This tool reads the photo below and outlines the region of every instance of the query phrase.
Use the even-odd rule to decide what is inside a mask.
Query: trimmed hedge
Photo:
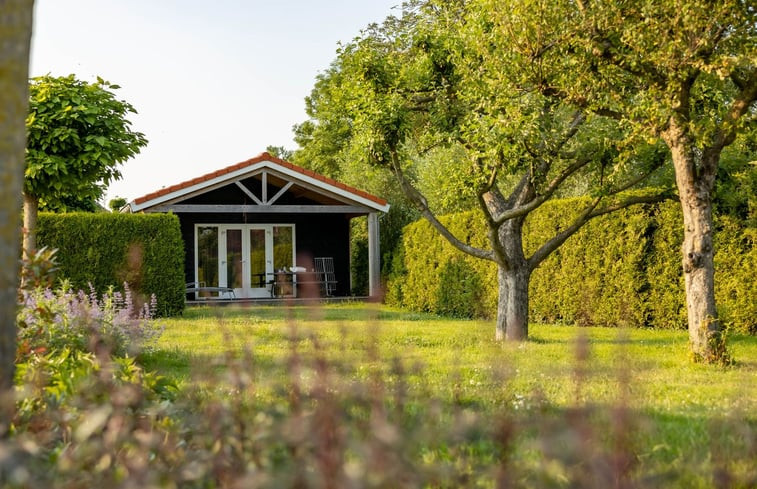
[[[538,322],[614,326],[623,325],[665,328],[686,328],[685,298],[680,255],[682,220],[678,203],[667,202],[624,210],[593,220],[573,236],[534,271],[530,286],[530,320]],[[387,302],[411,309],[461,317],[492,317],[496,313],[497,285],[495,264],[467,256],[453,248],[423,219],[405,227],[402,241],[395,253],[387,288]],[[757,334],[757,284],[754,279],[757,273],[756,229],[730,217],[719,217],[716,221],[716,297],[722,322],[737,332]],[[549,202],[530,215],[524,227],[524,244],[528,254],[568,222],[583,206],[585,199],[578,198]],[[462,240],[472,245],[487,248],[485,224],[477,211],[444,216],[441,220]]]
[[[172,214],[144,214],[74,213],[64,214],[40,213],[37,232],[38,245],[58,249],[57,256],[61,277],[70,281],[73,287],[87,291],[90,283],[100,295],[111,286],[121,290],[124,282],[128,283],[132,292],[144,299],[154,293],[157,299],[158,314],[173,315],[183,311],[185,302],[183,265],[184,251],[178,218]]]

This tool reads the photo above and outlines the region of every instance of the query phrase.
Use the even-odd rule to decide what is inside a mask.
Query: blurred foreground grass
[[[242,374],[250,402],[263,407],[292,404],[292,392],[314,392],[328,374],[328,389],[338,391],[367,385],[379,390],[388,410],[400,405],[406,437],[422,439],[418,463],[434,464],[442,458],[472,478],[459,483],[469,487],[501,485],[504,480],[516,485],[601,487],[604,481],[625,473],[640,487],[747,487],[757,483],[757,337],[732,336],[729,343],[737,364],[727,368],[694,365],[689,361],[686,331],[672,331],[531,325],[529,342],[521,344],[496,344],[492,322],[448,319],[368,304],[343,304],[310,307],[236,306],[188,308],[183,317],[170,319],[156,350],[140,359],[145,366],[177,380],[181,391],[211,397],[233,393]],[[507,441],[496,441],[499,428],[477,434],[475,428],[458,437],[445,435],[439,444],[427,431],[448,432],[487,425],[507,426]],[[511,470],[496,472],[507,456]],[[427,430],[421,437],[413,420]],[[341,405],[340,410],[349,413],[354,407]],[[583,476],[601,481],[588,484]]]

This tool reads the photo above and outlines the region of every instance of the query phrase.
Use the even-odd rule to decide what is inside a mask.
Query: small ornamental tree
[[[109,207],[112,212],[120,212],[120,209],[124,207],[127,203],[127,202],[126,198],[122,197],[116,197],[112,199],[111,199],[108,204]]]
[[[126,115],[137,112],[129,103],[118,99],[112,91],[121,87],[98,78],[95,83],[86,83],[70,75],[63,77],[44,76],[33,79],[30,85],[30,107],[26,123],[27,133],[26,167],[24,185],[24,224],[25,228],[24,251],[28,254],[36,248],[35,235],[36,217],[40,203],[52,208],[66,208],[66,202],[99,199],[110,182],[121,177],[119,165],[138,153],[148,143],[143,134],[132,130]]]

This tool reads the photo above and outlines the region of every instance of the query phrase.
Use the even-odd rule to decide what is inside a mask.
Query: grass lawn
[[[181,393],[229,396],[242,384],[247,399],[261,412],[273,411],[291,416],[293,391],[318,404],[320,398],[314,394],[328,377],[328,392],[337,392],[344,423],[374,417],[360,400],[381,397],[385,410],[399,409],[402,413],[385,415],[401,433],[398,451],[418,470],[429,467],[439,471],[438,486],[491,487],[502,481],[525,487],[601,487],[609,481],[628,480],[638,487],[711,487],[721,484],[748,487],[757,482],[757,337],[732,336],[729,343],[736,365],[726,368],[693,365],[688,359],[687,332],[531,325],[529,342],[521,344],[496,344],[492,322],[451,319],[397,310],[377,305],[343,304],[314,307],[233,306],[189,308],[181,318],[168,319],[157,349],[142,359],[145,366],[177,380]]]

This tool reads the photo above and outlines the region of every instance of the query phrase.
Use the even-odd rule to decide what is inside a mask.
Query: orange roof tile
[[[187,188],[200,183],[205,182],[222,175],[248,167],[253,166],[264,161],[270,161],[325,183],[342,189],[367,199],[383,206],[387,204],[386,200],[368,193],[364,191],[347,185],[307,169],[303,168],[281,159],[274,157],[266,152],[264,152],[253,158],[201,176],[170,186],[134,199],[134,203],[139,204],[155,199],[173,192]]]

